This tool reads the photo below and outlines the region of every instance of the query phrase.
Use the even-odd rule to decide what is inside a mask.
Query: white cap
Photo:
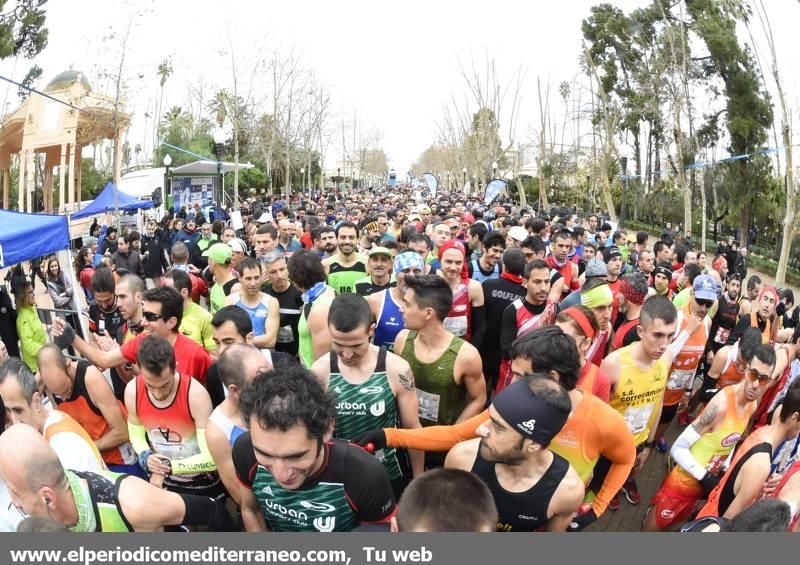
[[[233,252],[239,252],[247,255],[247,247],[245,243],[242,239],[238,238],[233,238],[227,243],[231,248]]]
[[[529,236],[528,231],[524,227],[520,226],[512,226],[508,231],[508,235],[515,240],[521,242],[525,240]]]

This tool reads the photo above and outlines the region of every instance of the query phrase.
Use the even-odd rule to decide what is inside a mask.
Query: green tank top
[[[423,426],[440,425],[450,425],[456,422],[466,403],[466,389],[463,384],[458,385],[453,381],[455,363],[458,353],[465,341],[454,335],[449,346],[437,360],[431,363],[424,363],[418,360],[415,354],[414,345],[417,335],[417,331],[409,331],[401,356],[410,364],[416,382],[420,421]]]
[[[335,261],[330,263],[328,267],[328,273],[327,284],[333,288],[337,294],[348,292],[355,292],[355,283],[367,275],[366,262],[360,255],[358,260],[353,266],[345,267]]]
[[[317,304],[326,305],[330,305],[333,299],[329,296],[323,294],[312,303],[303,305],[298,325],[298,352],[302,363],[304,367],[310,369],[314,362],[313,346],[312,337],[307,324],[307,316],[310,315],[311,309]]]
[[[358,384],[349,383],[339,371],[338,358],[335,352],[330,353],[330,372],[329,389],[335,393],[337,398],[334,437],[340,439],[349,441],[354,435],[376,429],[397,427],[398,421],[396,398],[389,382],[386,370],[386,349],[379,349],[377,362],[374,372],[365,382]],[[390,480],[400,479],[402,475],[395,449],[388,447],[373,454],[383,463]]]
[[[78,523],[69,529],[74,532],[132,532],[133,528],[126,519],[119,504],[118,496],[120,484],[128,475],[115,473],[109,471],[95,472],[84,472],[67,470],[66,474],[78,512]]]
[[[222,285],[215,283],[212,287],[209,294],[210,306],[210,310],[213,315],[224,306],[226,296]]]

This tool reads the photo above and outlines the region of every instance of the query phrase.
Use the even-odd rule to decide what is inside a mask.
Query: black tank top
[[[478,454],[471,471],[484,481],[493,495],[498,512],[497,532],[531,532],[539,530],[546,526],[548,521],[548,508],[553,495],[569,469],[569,463],[562,457],[557,454],[553,453],[553,460],[550,466],[538,482],[525,492],[508,492],[499,483],[495,470],[495,463],[487,462]]]
[[[750,448],[737,462],[735,466],[731,469],[730,474],[726,476],[725,482],[720,493],[718,504],[718,510],[719,516],[723,516],[736,496],[734,488],[738,474],[745,463],[753,456],[760,453],[766,453],[772,458],[772,447],[770,443],[762,442]]]
[[[85,383],[85,379],[87,368],[91,365],[88,361],[80,360],[77,363],[71,396],[67,399],[63,399],[62,402],[73,402],[83,398],[89,408],[95,415],[102,416],[102,413],[92,400]]]

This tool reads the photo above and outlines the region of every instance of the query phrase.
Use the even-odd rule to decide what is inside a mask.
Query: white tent
[[[162,167],[160,168],[153,168],[143,169],[127,173],[121,177],[119,187],[120,191],[135,197],[150,199],[154,191],[161,188],[163,186],[166,169]]]
[[[171,174],[178,175],[213,175],[217,174],[217,168],[218,162],[211,160],[201,160],[177,167],[171,169]],[[222,173],[234,172],[237,168],[236,163],[226,162],[222,162]],[[255,167],[250,163],[240,163],[237,169],[249,169]]]

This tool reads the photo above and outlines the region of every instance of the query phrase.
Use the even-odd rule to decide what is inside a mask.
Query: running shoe
[[[626,498],[630,504],[634,505],[638,505],[641,501],[641,496],[638,490],[638,487],[634,479],[630,479],[623,485],[622,490]]]
[[[620,502],[619,493],[616,493],[609,502],[608,507],[608,509],[612,511],[616,511],[620,509],[621,504]]]
[[[661,453],[663,454],[667,453],[668,449],[668,444],[665,437],[661,436],[663,437],[660,437],[656,445],[656,449]]]

